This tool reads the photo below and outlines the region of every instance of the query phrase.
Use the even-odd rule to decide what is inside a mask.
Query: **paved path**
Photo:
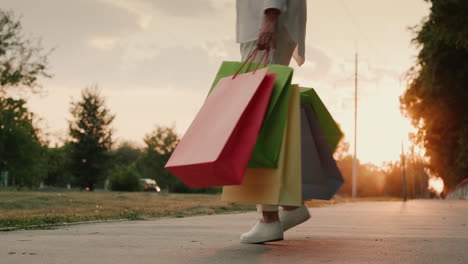
[[[82,263],[116,264],[125,263],[137,264],[145,263],[309,263],[468,263],[468,201],[419,200],[405,203],[397,202],[375,202],[340,204],[335,206],[311,209],[313,219],[285,233],[285,240],[264,245],[250,245],[240,244],[238,240],[240,234],[249,229],[257,215],[253,213],[226,215],[206,216],[148,221],[133,221],[93,224],[85,224],[52,230],[0,232],[0,264],[30,263],[65,264]]]

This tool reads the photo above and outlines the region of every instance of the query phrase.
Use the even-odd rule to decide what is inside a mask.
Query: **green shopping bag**
[[[319,125],[322,132],[326,140],[330,147],[332,154],[336,149],[337,145],[343,136],[343,134],[339,127],[317,94],[313,88],[307,88],[301,87],[301,104],[307,104],[311,106],[318,120]]]
[[[273,90],[263,124],[251,157],[249,161],[248,168],[277,168],[279,156],[283,138],[284,128],[285,128],[289,102],[291,94],[290,86],[293,73],[293,69],[289,67],[275,64],[269,64],[269,72],[277,73]],[[224,61],[217,74],[210,91],[213,89],[221,78],[234,75],[244,62],[236,62]],[[255,63],[250,68],[255,68]]]

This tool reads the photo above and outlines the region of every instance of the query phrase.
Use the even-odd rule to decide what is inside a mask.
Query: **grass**
[[[48,192],[26,191],[8,191],[0,191],[0,231],[20,229],[40,229],[81,222],[115,220],[120,219],[141,220],[165,217],[182,217],[198,215],[204,215],[251,211],[255,210],[255,205],[235,204],[221,201],[220,195],[194,194],[172,194],[144,193],[107,192],[99,191],[94,192],[58,191]],[[346,202],[375,201],[388,201],[390,198],[372,198],[350,199],[341,198],[329,201],[318,201],[307,202],[308,207],[321,207]]]
[[[58,192],[0,191],[0,230],[25,229],[34,229],[73,223],[89,221],[98,221],[122,219],[139,220],[163,217],[184,217],[188,216],[250,211],[255,210],[254,205],[247,205],[233,204],[221,201],[219,195],[185,194],[170,194],[166,195],[154,193],[93,192]]]

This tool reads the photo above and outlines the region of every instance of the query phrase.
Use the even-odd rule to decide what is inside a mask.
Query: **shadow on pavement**
[[[205,258],[199,259],[193,262],[188,263],[193,264],[230,263],[260,263],[260,257],[265,254],[271,250],[267,245],[253,245],[243,244],[239,243],[239,244],[223,248],[217,251],[215,254]]]
[[[288,240],[257,245],[241,244],[241,243],[217,250],[215,254],[189,263],[191,264],[232,263],[270,263],[270,260],[274,262],[284,257],[289,260],[298,261],[310,258],[317,259],[327,262],[345,248],[352,247],[353,242],[349,241],[332,240],[326,239],[314,240],[310,239],[300,240]]]
[[[390,248],[394,248],[398,241],[379,239],[353,239],[331,238],[322,238],[316,237],[308,239],[287,239],[283,241],[257,245],[238,244],[220,249],[213,255],[188,263],[193,264],[210,263],[286,263],[310,263],[311,261],[319,263],[377,263],[382,259],[383,255],[393,254],[388,246],[393,245]],[[400,254],[409,252],[402,252],[403,248],[399,248],[396,252]]]

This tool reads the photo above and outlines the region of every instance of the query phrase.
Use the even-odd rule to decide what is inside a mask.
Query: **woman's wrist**
[[[273,22],[277,21],[281,13],[279,9],[271,8],[269,8],[265,10],[264,14],[265,16],[265,20],[268,20]]]
[[[278,9],[270,8],[265,10],[264,20],[262,25],[260,29],[259,36],[257,40],[257,48],[261,50],[262,50],[271,46],[274,48],[276,47],[275,33],[276,33],[278,21],[278,18],[280,14],[280,10]]]

